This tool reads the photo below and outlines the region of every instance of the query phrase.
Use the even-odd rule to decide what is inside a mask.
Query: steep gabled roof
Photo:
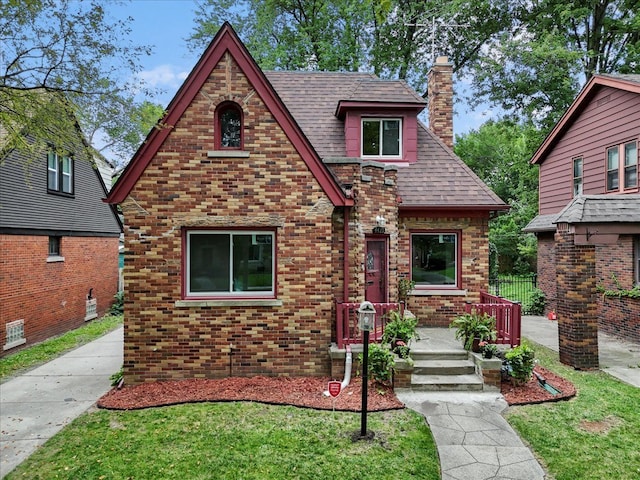
[[[574,101],[532,157],[531,164],[537,164],[542,163],[554,146],[571,126],[575,120],[583,111],[598,90],[604,87],[608,87],[630,92],[640,94],[640,75],[630,74],[599,74],[593,76],[583,88]]]
[[[267,72],[267,77],[321,157],[326,159],[345,157],[345,122],[339,118],[340,109],[335,106],[348,104],[372,108],[396,108],[422,110],[426,101],[402,81],[381,79],[367,73],[323,72]],[[418,124],[418,161],[412,164],[398,166],[398,192],[402,199],[401,209],[414,208],[484,210],[499,210],[509,208],[466,165],[429,130],[424,125]]]
[[[167,108],[167,112],[162,122],[169,126],[175,125],[182,116],[202,87],[212,71],[221,60],[226,52],[230,54],[251,83],[257,93],[271,112],[307,165],[310,170],[334,205],[343,205],[352,204],[352,200],[347,198],[328,169],[322,162],[318,155],[274,90],[262,71],[255,62],[229,23],[225,22],[204,53]],[[107,199],[108,203],[121,203],[128,195],[171,131],[171,128],[152,129],[146,140],[141,146],[111,191]]]

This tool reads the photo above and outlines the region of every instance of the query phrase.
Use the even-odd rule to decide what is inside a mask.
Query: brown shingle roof
[[[381,80],[371,74],[363,73],[327,72],[266,72],[266,76],[320,156],[325,159],[345,156],[344,122],[336,117],[336,109],[340,102],[353,102],[413,105],[420,109],[426,101],[404,82],[396,80]],[[423,124],[418,125],[418,159],[416,163],[398,167],[398,192],[402,199],[401,207],[444,207],[459,208],[464,206],[506,208],[505,204],[449,149],[431,132]]]

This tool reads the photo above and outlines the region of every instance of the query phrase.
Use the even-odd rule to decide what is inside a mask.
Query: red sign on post
[[[335,398],[336,397],[340,394],[341,390],[341,382],[337,381],[329,381],[328,384],[328,391],[331,396]]]

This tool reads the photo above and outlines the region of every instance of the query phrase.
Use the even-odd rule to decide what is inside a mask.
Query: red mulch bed
[[[250,378],[232,377],[221,379],[196,379],[148,383],[134,386],[125,386],[120,389],[113,389],[98,400],[98,407],[108,409],[129,410],[196,402],[243,401],[252,401],[280,405],[290,405],[325,410],[333,410],[352,411],[361,411],[362,382],[360,378],[354,378],[335,400],[335,405],[332,397],[322,394],[327,390],[329,378],[309,377],[266,377],[258,376]],[[367,411],[381,411],[404,408],[404,404],[398,400],[391,388],[370,384],[368,389],[367,404]]]
[[[509,405],[537,404],[538,403],[566,400],[576,395],[576,390],[573,384],[567,380],[540,366],[535,366],[534,371],[544,377],[547,383],[561,393],[555,396],[540,386],[538,379],[534,376],[526,384],[519,386],[513,386],[511,383],[503,381],[501,385],[501,393]]]
[[[334,400],[322,393],[327,390],[329,378],[309,377],[266,377],[259,376],[251,378],[235,377],[220,379],[196,379],[147,383],[134,386],[125,386],[120,389],[114,388],[98,400],[98,407],[117,410],[130,410],[196,402],[251,401],[280,405],[290,405],[324,410],[361,411],[361,378],[353,378],[351,384]],[[568,381],[537,365],[535,371],[544,376],[549,384],[562,392],[555,397],[539,385],[535,377],[524,385],[515,387],[506,382],[502,383],[501,392],[509,405],[519,405],[561,400],[573,397],[576,393],[575,387]],[[381,411],[405,408],[404,404],[398,400],[392,389],[375,384],[370,384],[367,399],[368,411]]]

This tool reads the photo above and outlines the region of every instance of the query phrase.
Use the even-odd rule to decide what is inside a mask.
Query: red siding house
[[[103,202],[108,192],[98,170],[88,156],[79,131],[78,144],[58,153],[53,148],[32,155],[17,150],[5,151],[0,160],[0,347],[0,355],[9,354],[25,347],[78,327],[108,311],[114,300],[118,285],[118,246],[122,227],[114,208]],[[0,124],[0,147],[5,133]]]
[[[383,308],[398,301],[398,279],[412,279],[417,283],[407,304],[423,325],[444,326],[488,285],[487,221],[492,213],[507,208],[452,152],[451,65],[442,61],[434,71],[430,93],[449,109],[444,121],[438,121],[442,139],[417,120],[427,103],[403,82],[383,80],[366,73],[290,72],[262,72],[230,26],[224,24],[166,110],[160,129],[153,129],[112,190],[107,200],[122,207],[125,226],[125,377],[128,384],[159,380],[258,375],[328,375],[331,367],[329,348],[343,332],[336,319],[350,304],[368,300]]]
[[[578,302],[591,306],[590,316],[597,318],[597,327],[611,334],[640,342],[640,300],[623,296],[595,295],[592,288],[579,288],[577,283],[567,287],[561,243],[570,235],[572,244],[593,257],[593,275],[597,290],[630,290],[640,284],[640,195],[638,173],[638,154],[640,131],[640,75],[595,75],[585,86],[568,110],[532,158],[532,163],[539,166],[539,214],[524,230],[536,233],[538,240],[538,282],[546,297],[548,310],[561,311],[567,294],[579,297]],[[576,267],[569,269],[579,276]]]

